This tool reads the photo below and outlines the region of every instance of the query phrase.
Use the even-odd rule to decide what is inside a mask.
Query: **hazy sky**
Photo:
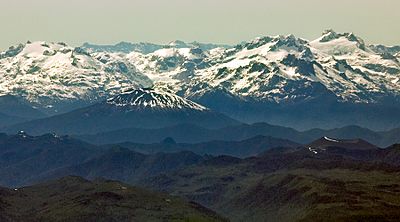
[[[389,45],[400,45],[400,0],[241,0],[95,0],[0,0],[0,49],[6,49],[11,45],[29,40],[64,41],[72,45],[79,45],[86,41],[101,44],[108,44],[123,41],[138,42],[143,41],[159,43],[166,43],[172,40],[196,41],[234,44],[263,35],[291,34],[308,39],[317,38],[325,29],[332,28],[339,32],[353,32],[365,39],[369,43],[381,43]]]

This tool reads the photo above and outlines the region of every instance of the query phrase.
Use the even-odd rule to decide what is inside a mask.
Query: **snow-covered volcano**
[[[139,89],[127,91],[107,100],[107,104],[115,105],[116,106],[134,110],[141,109],[150,109],[165,110],[163,111],[172,110],[190,110],[205,111],[209,109],[196,103],[178,96],[174,94],[168,92],[164,92],[158,89],[144,88]]]
[[[8,127],[5,131],[12,132],[17,132],[21,130],[34,134],[42,134],[48,132],[54,132],[60,134],[83,134],[104,132],[129,128],[159,128],[184,124],[191,124],[208,128],[220,128],[241,123],[222,114],[211,110],[193,102],[170,93],[152,89],[141,89],[131,90],[118,95],[107,100],[90,106],[63,114],[50,117]]]

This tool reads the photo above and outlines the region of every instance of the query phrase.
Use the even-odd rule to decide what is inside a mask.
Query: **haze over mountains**
[[[0,221],[15,221],[106,221],[312,221],[398,221],[400,209],[399,167],[400,163],[400,46],[367,45],[361,38],[352,33],[338,33],[327,29],[320,38],[310,41],[290,35],[282,36],[262,37],[233,46],[176,41],[164,45],[148,43],[121,43],[114,45],[97,45],[86,43],[80,47],[71,47],[64,43],[30,42],[11,47],[0,55],[0,188],[0,202]]]
[[[155,154],[147,155],[132,151],[121,146],[106,146],[102,147],[89,144],[66,136],[62,137],[52,134],[48,134],[36,137],[24,133],[20,133],[15,135],[0,135],[0,172],[1,176],[0,183],[1,186],[14,187],[29,185],[52,178],[56,179],[64,176],[73,175],[78,175],[93,179],[100,177],[105,177],[112,179],[124,180],[126,182],[132,182],[146,176],[155,175],[199,162],[205,158],[188,151],[169,154]]]
[[[46,115],[30,104],[14,96],[8,95],[0,96],[0,127],[2,127],[34,119],[41,118],[45,117]]]
[[[4,204],[0,205],[1,217],[6,221],[23,221],[25,217],[37,217],[49,222],[51,217],[60,218],[96,218],[100,215],[122,221],[130,214],[130,217],[163,218],[167,215],[174,218],[188,217],[175,211],[179,209],[194,213],[203,213],[201,217],[210,217],[218,221],[224,219],[211,211],[194,203],[189,204],[181,199],[154,192],[132,187],[123,183],[96,179],[100,177],[117,180],[158,191],[167,192],[201,204],[234,221],[262,221],[266,218],[282,221],[311,221],[316,218],[325,218],[329,216],[335,220],[358,220],[364,218],[393,221],[398,215],[400,205],[398,184],[400,160],[399,145],[394,145],[382,150],[363,140],[341,140],[334,138],[324,137],[305,145],[298,145],[288,142],[269,146],[264,142],[272,139],[259,137],[248,141],[204,145],[216,152],[229,152],[229,148],[245,150],[259,145],[258,154],[244,159],[223,155],[219,156],[201,155],[187,151],[167,153],[142,154],[118,145],[99,147],[70,138],[47,135],[36,137],[21,133],[17,135],[0,135],[0,177],[2,186],[15,187],[39,183],[38,185],[12,189],[1,188],[0,197]],[[123,209],[140,209],[137,203],[146,204],[144,211],[133,215]],[[186,146],[202,153],[201,145]],[[93,182],[76,177],[65,177],[72,175],[94,180]],[[164,145],[172,145],[171,140],[165,140]],[[100,213],[94,206],[101,207],[104,213]],[[73,210],[66,210],[65,206],[71,206]],[[42,183],[50,179],[58,181]],[[169,202],[176,202],[180,204],[174,206]],[[27,203],[34,204],[29,209]]]
[[[397,195],[399,191],[395,181],[399,180],[398,168],[383,164],[376,154],[382,152],[389,152],[384,156],[388,157],[398,152],[398,148],[393,147],[385,151],[381,151],[361,150],[359,144],[355,143],[353,148],[357,147],[358,153],[342,147],[339,142],[338,145],[316,151],[307,147],[296,149],[278,149],[269,151],[257,157],[242,160],[228,157],[220,157],[207,161],[202,165],[197,165],[164,175],[147,179],[143,182],[146,187],[154,187],[160,190],[169,192],[175,195],[183,196],[216,210],[223,215],[228,215],[232,221],[265,221],[266,218],[273,221],[357,221],[372,220],[395,221],[398,216],[399,202]],[[389,206],[385,204],[393,200]],[[372,157],[369,162],[366,157]]]
[[[348,139],[361,138],[381,147],[385,147],[400,142],[399,134],[400,130],[399,128],[387,131],[380,131],[378,132],[356,126],[348,126],[329,130],[315,129],[304,131],[298,131],[292,128],[273,125],[265,123],[257,123],[253,124],[247,124],[235,125],[217,129],[209,129],[193,125],[178,125],[170,127],[151,129],[129,128],[92,134],[80,135],[75,135],[79,138],[95,144],[107,144],[127,142],[138,143],[157,143],[169,136],[179,143],[198,143],[210,141],[235,141],[249,139],[260,135],[291,140],[301,144],[305,144],[324,136],[328,136],[343,139]]]
[[[242,122],[256,122],[265,121],[270,123],[304,129],[320,127],[327,128],[339,127],[347,125],[358,125],[374,129],[385,130],[400,126],[400,122],[396,115],[400,110],[399,106],[400,82],[399,48],[365,44],[361,38],[351,33],[337,33],[329,29],[319,38],[313,41],[298,38],[292,35],[286,36],[262,37],[232,47],[208,44],[175,42],[167,45],[121,43],[115,46],[98,46],[87,44],[77,48],[70,47],[63,43],[30,42],[12,47],[0,55],[0,76],[3,80],[0,86],[0,93],[14,95],[28,102],[42,112],[52,115],[56,112],[62,113],[98,102],[114,96],[130,88],[144,88],[149,87],[176,94],[218,112],[223,113]]]

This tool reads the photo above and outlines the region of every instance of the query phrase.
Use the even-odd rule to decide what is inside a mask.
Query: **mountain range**
[[[118,61],[108,62],[94,57],[79,47],[75,48],[67,46],[65,43],[27,42],[27,43],[11,47],[6,51],[0,53],[0,74],[2,81],[0,84],[0,94],[7,94],[17,96],[24,99],[41,110],[51,114],[73,109],[92,102],[117,93],[126,88],[136,87],[148,84],[151,84],[151,80],[139,72],[131,65],[122,61]]]
[[[301,144],[306,144],[324,136],[342,139],[349,139],[360,138],[381,147],[386,147],[395,143],[400,143],[400,138],[399,136],[400,128],[393,129],[388,131],[374,131],[357,126],[349,126],[327,130],[321,129],[314,129],[303,131],[299,131],[291,128],[268,124],[269,123],[255,123],[253,124],[244,124],[234,125],[216,129],[209,129],[189,124],[184,124],[161,128],[153,129],[129,128],[92,134],[80,135],[74,135],[78,138],[96,144],[111,144],[128,142],[137,143],[157,143],[168,137],[172,138],[178,143],[203,143],[211,141],[237,141],[244,140],[259,136],[279,138],[289,140]]]
[[[141,185],[187,198],[215,210],[233,221],[263,221],[267,218],[273,221],[362,221],[366,220],[391,221],[396,221],[400,204],[400,200],[396,197],[399,192],[397,183],[398,179],[399,149],[398,145],[385,149],[374,149],[364,141],[342,141],[331,138],[321,138],[317,144],[291,149],[272,149],[256,157],[241,159],[225,156],[216,157],[206,161],[199,165],[195,165],[155,177],[151,177],[142,181]]]
[[[299,129],[307,129],[317,127],[328,128],[341,127],[345,125],[358,125],[377,130],[386,130],[400,126],[400,121],[397,114],[400,110],[399,100],[400,78],[399,47],[389,47],[381,45],[368,45],[359,37],[352,33],[337,33],[329,29],[318,39],[311,41],[296,37],[292,35],[282,36],[262,37],[233,46],[193,43],[187,43],[176,41],[166,45],[122,43],[114,46],[99,46],[88,44],[75,48],[62,43],[31,42],[14,46],[0,54],[0,76],[3,80],[0,84],[0,94],[16,96],[47,115],[66,112],[97,103],[117,95],[131,88],[152,88],[175,94],[245,123],[265,121],[274,124],[289,126]]]
[[[0,134],[0,186],[14,187],[28,185],[50,179],[56,179],[64,176],[73,175],[94,179],[101,177],[132,183],[139,181],[144,178],[164,173],[199,163],[210,158],[214,155],[231,155],[241,157],[254,156],[276,147],[296,147],[300,145],[290,141],[267,137],[257,137],[243,141],[233,142],[213,142],[198,144],[177,144],[167,138],[161,144],[113,144],[98,146],[78,140],[68,136],[58,136],[54,134],[47,134],[39,136],[32,136],[23,132],[13,135]]]
[[[160,44],[146,43],[145,42],[139,43],[121,42],[117,44],[113,45],[99,45],[87,43],[82,44],[82,48],[83,48],[90,52],[103,52],[118,53],[122,53],[139,52],[143,54],[149,54],[161,49],[166,48],[199,48],[205,51],[220,47],[223,48],[232,48],[228,45],[218,44],[211,44],[195,42],[187,43],[179,40],[175,40],[165,45]]]
[[[226,155],[243,158],[248,157],[255,156],[270,149],[280,147],[296,147],[301,145],[299,144],[288,140],[276,138],[269,136],[256,136],[248,139],[237,141],[223,141],[219,140],[197,143],[177,143],[173,138],[169,137],[166,138],[159,143],[144,144],[127,142],[116,144],[119,146],[141,153],[149,153],[166,152],[171,153],[183,151],[191,151],[201,155],[212,155],[216,156],[221,155]]]
[[[383,149],[369,143],[361,139],[344,140],[330,137],[323,137],[303,145],[286,140],[260,136],[242,141],[233,141],[227,142],[217,141],[195,144],[177,144],[171,138],[167,138],[159,144],[134,144],[128,143],[97,146],[66,136],[61,137],[54,134],[47,134],[40,136],[32,136],[20,131],[20,134],[12,135],[0,134],[0,185],[11,187],[26,185],[50,179],[55,179],[70,175],[75,175],[91,179],[102,177],[132,183],[136,183],[146,178],[170,172],[226,157],[235,162],[241,158],[245,158],[252,162],[251,158],[263,156],[263,158],[280,156],[288,154],[303,158],[304,155],[317,157],[340,156],[356,160],[377,163],[382,163],[394,166],[400,166],[400,156],[396,146]],[[292,164],[297,167],[298,162],[288,163],[283,166],[287,167]]]
[[[382,149],[360,139],[344,140],[325,136],[307,144],[301,145],[270,147],[265,145],[258,155],[242,158],[225,155],[201,155],[187,151],[164,153],[143,154],[118,145],[96,146],[68,137],[60,137],[50,134],[36,137],[23,133],[15,135],[0,135],[0,163],[1,185],[11,188],[0,188],[0,219],[7,221],[24,221],[24,217],[35,218],[42,221],[52,221],[52,218],[87,218],[91,219],[101,217],[122,221],[126,218],[148,218],[143,220],[165,221],[172,217],[180,221],[199,221],[194,219],[178,219],[192,217],[209,218],[200,221],[220,220],[243,221],[263,221],[267,218],[282,221],[312,221],[328,218],[332,221],[358,221],[366,218],[381,221],[396,221],[400,207],[398,173],[400,165],[400,154],[398,144]],[[263,141],[271,141],[271,138],[256,137],[251,141],[225,143],[225,149],[263,146]],[[166,139],[163,144],[173,144],[172,139]],[[135,211],[144,205],[144,211]],[[146,190],[131,186],[146,187]],[[109,179],[118,180],[123,182],[109,181]],[[222,147],[221,143],[215,147]]]
[[[184,151],[170,154],[160,153],[149,155],[142,154],[119,146],[107,146],[101,147],[92,145],[66,136],[60,137],[54,134],[48,134],[40,136],[31,136],[25,133],[20,133],[15,135],[0,135],[0,185],[10,187],[16,187],[28,185],[50,179],[56,179],[63,176],[74,175],[80,175],[91,179],[95,179],[99,177],[122,180],[126,182],[132,182],[146,176],[155,175],[202,161],[205,158],[192,152]]]

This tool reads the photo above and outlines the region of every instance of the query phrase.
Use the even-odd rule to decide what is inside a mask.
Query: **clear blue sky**
[[[122,41],[138,42],[143,41],[159,43],[166,43],[173,40],[195,41],[233,44],[259,36],[266,35],[291,34],[308,39],[317,38],[325,29],[332,28],[339,32],[353,32],[365,39],[369,43],[381,43],[389,45],[400,45],[400,0],[241,0],[92,0],[0,0],[0,49],[5,49],[11,45],[29,40],[64,41],[72,45],[79,45],[86,41],[102,44],[116,43]]]

